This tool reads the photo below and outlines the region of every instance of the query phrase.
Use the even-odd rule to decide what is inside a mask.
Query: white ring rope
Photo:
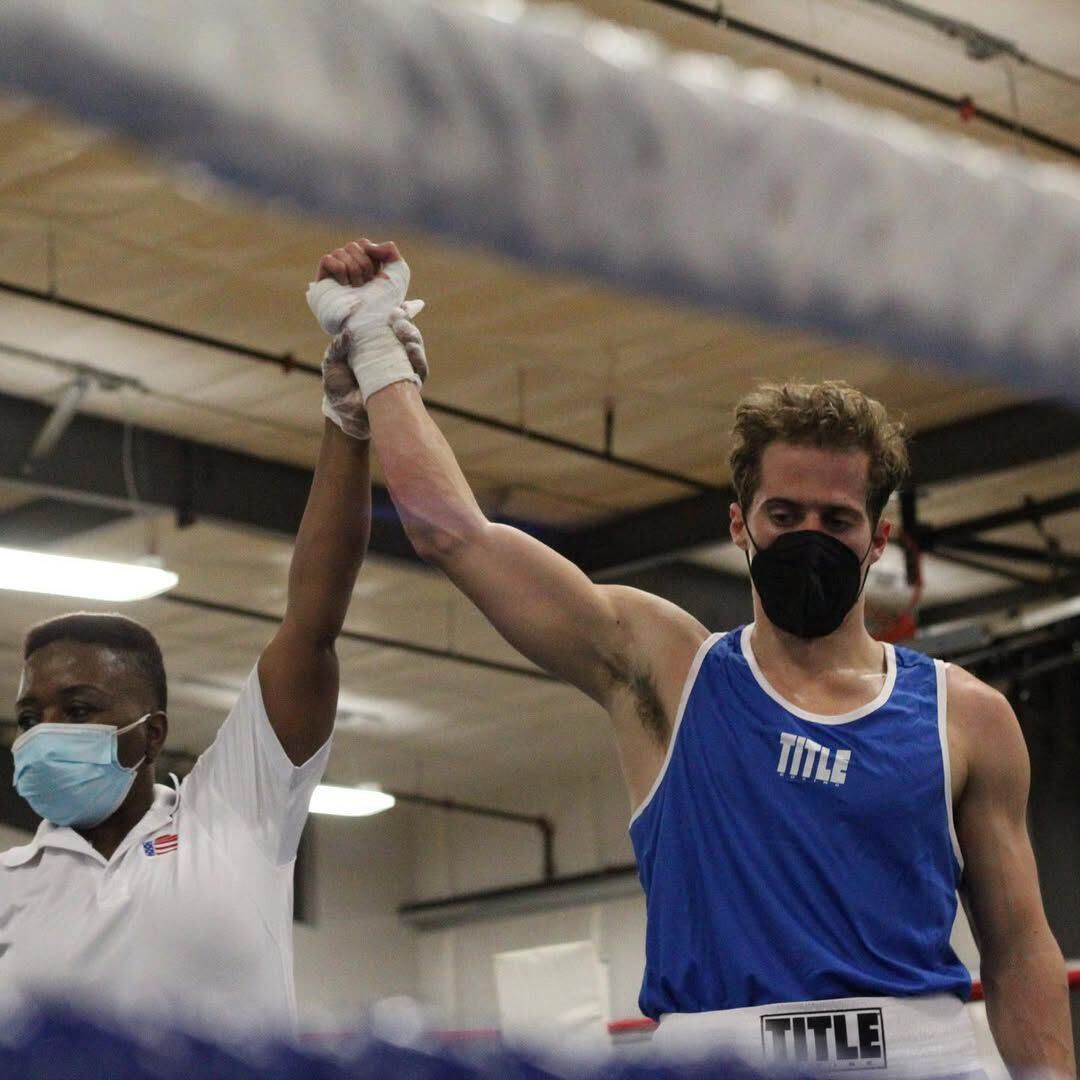
[[[956,373],[997,378],[1031,390],[1080,397],[1080,180],[1066,167],[1034,166],[968,142],[938,137],[894,116],[862,110],[824,94],[799,92],[775,73],[742,72],[715,56],[667,54],[653,39],[589,20],[569,9],[528,9],[508,1],[467,8],[422,0],[189,0],[182,9],[128,0],[7,0],[0,42],[0,84],[105,124],[265,195],[286,195],[308,210],[422,226],[544,263],[573,267],[634,288],[821,329],[947,364]]]

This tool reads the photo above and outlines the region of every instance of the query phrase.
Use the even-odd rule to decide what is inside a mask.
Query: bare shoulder
[[[1012,708],[1007,699],[1002,693],[964,669],[954,664],[946,666],[946,684],[948,699],[948,721],[962,727],[972,738],[983,739],[1015,736],[1020,737],[1019,726]]]
[[[1015,712],[1003,694],[961,667],[949,665],[946,670],[949,741],[955,768],[960,765],[963,790],[978,791],[988,784],[992,787],[1026,787],[1028,770],[1027,749]]]
[[[977,721],[979,716],[985,714],[991,723],[1012,711],[1005,696],[997,690],[962,667],[951,663],[946,665],[946,681],[948,696],[949,716],[951,720],[955,709],[958,720]]]

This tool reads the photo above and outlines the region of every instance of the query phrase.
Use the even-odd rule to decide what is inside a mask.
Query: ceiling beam
[[[1080,490],[1076,490],[1044,500],[1025,499],[1021,506],[937,527],[917,526],[917,538],[921,546],[927,548],[942,544],[954,543],[984,532],[1020,524],[1040,525],[1045,518],[1080,509]]]
[[[1030,127],[1016,118],[990,111],[980,106],[967,95],[953,96],[833,52],[827,51],[815,45],[730,16],[725,11],[722,3],[702,4],[687,0],[656,0],[660,5],[705,19],[719,26],[815,60],[944,107],[955,115],[969,108],[973,116],[1001,130],[1014,134],[1074,158],[1080,157],[1080,147],[1070,141]]]
[[[1033,585],[1043,583],[1046,579],[997,563],[993,563],[944,546],[940,548],[935,548],[933,554],[938,558],[984,573],[995,575],[1019,583]]]
[[[656,562],[669,561],[674,554],[694,547],[728,540],[728,508],[735,495],[730,487],[681,498],[637,510],[598,524],[580,529],[566,538],[562,552],[587,573],[599,576],[609,576]]]
[[[1040,462],[1080,448],[1080,413],[1052,402],[1034,402],[1007,406],[982,415],[955,421],[916,433],[911,437],[911,486],[919,488]],[[574,562],[591,574],[607,575],[633,565],[661,559],[696,546],[728,541],[728,506],[734,498],[734,490],[728,487],[685,497],[632,512],[579,531],[569,538],[565,549]]]
[[[135,425],[131,441],[139,508],[132,503],[123,477],[123,423],[85,414],[76,415],[48,459],[41,461],[29,480],[21,466],[50,408],[34,400],[0,392],[0,480],[36,495],[42,528],[35,542],[46,543],[93,528],[142,508],[173,511],[181,525],[204,519],[235,527],[248,528],[291,539],[299,527],[313,476],[306,468]],[[372,518],[370,552],[419,563],[385,487],[372,484]],[[533,523],[503,518],[560,550],[564,547],[563,534]],[[79,503],[87,512],[56,513],[56,502]],[[34,539],[20,526],[23,544]]]
[[[290,352],[281,353],[242,344],[62,296],[53,289],[43,290],[0,279],[0,292],[51,305],[134,329],[147,331],[188,343],[230,353],[245,360],[270,366],[286,374],[293,373],[322,380],[321,366],[298,359]],[[714,486],[688,475],[613,453],[611,447],[596,447],[513,422],[438,400],[425,394],[425,405],[430,412],[443,415],[572,454],[585,457],[621,469],[683,485],[693,490],[708,490]],[[41,353],[0,343],[0,351],[39,362],[57,363],[80,371],[85,376],[86,366]],[[100,373],[93,372],[92,376],[100,379]]]
[[[307,499],[312,474],[308,469],[137,426],[132,439],[139,500],[147,506],[171,509],[182,523],[200,518],[294,537]],[[29,484],[21,469],[27,453],[50,410],[45,404],[0,392],[0,479],[46,496],[132,511],[121,466],[124,425],[114,420],[77,414],[50,457],[41,463]],[[1080,448],[1080,415],[1051,403],[1029,403],[1005,408],[915,434],[912,443],[913,483],[920,487],[1046,460]],[[717,488],[625,514],[572,532],[517,522],[593,575],[610,577],[627,569],[669,560],[677,552],[727,539],[728,507],[734,495],[730,488]],[[374,486],[371,551],[392,557],[416,559],[385,488]]]
[[[140,504],[150,508],[172,510],[183,524],[200,518],[291,537],[297,533],[313,475],[308,469],[136,426],[132,439],[134,465]],[[123,423],[79,413],[73,420],[49,457],[39,463],[29,481],[21,469],[25,456],[50,411],[47,406],[25,398],[0,393],[0,479],[49,498],[88,503],[107,510],[130,513],[135,510],[126,489],[122,467]],[[389,556],[416,560],[385,489],[374,487],[370,550]]]
[[[36,498],[0,514],[0,546],[39,548],[116,522],[130,516],[130,510],[49,498]]]
[[[1063,568],[1075,572],[1080,572],[1080,555],[1064,552],[1052,544],[1042,548],[1032,548],[1025,545],[986,541],[975,538],[953,541],[948,547],[977,555],[1035,564],[1056,568]]]
[[[923,607],[919,614],[919,626],[930,626],[961,619],[974,618],[992,612],[1017,608],[1044,600],[1074,597],[1080,590],[1080,574],[1072,574],[1047,582],[1021,584],[1011,588],[956,601],[949,601]]]
[[[955,421],[914,433],[911,438],[911,484],[918,488],[1033,464],[1080,449],[1080,413],[1055,402],[1036,401],[1002,407],[987,413]]]

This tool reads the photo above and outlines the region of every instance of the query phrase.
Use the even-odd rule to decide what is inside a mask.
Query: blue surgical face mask
[[[118,736],[146,721],[152,713],[121,729],[104,724],[40,723],[18,737],[13,746],[15,788],[40,816],[58,826],[93,827],[110,817],[124,801],[145,758],[131,768],[122,767],[118,759]]]

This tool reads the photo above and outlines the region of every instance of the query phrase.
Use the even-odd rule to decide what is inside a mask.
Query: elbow
[[[429,524],[414,524],[406,527],[407,534],[418,556],[423,560],[440,568],[444,568],[453,563],[478,539],[480,529],[468,525],[454,526],[437,526]]]
[[[441,568],[456,561],[462,553],[478,542],[490,524],[469,492],[406,483],[400,479],[395,483],[390,483],[390,492],[401,523],[411,544],[420,558]]]
[[[1043,921],[1031,933],[1014,935],[1001,942],[991,940],[982,942],[980,952],[980,978],[988,1000],[1000,993],[1020,975],[1026,979],[1036,981],[1044,987],[1058,986],[1067,994],[1068,981],[1066,964],[1061,950],[1048,925]]]

